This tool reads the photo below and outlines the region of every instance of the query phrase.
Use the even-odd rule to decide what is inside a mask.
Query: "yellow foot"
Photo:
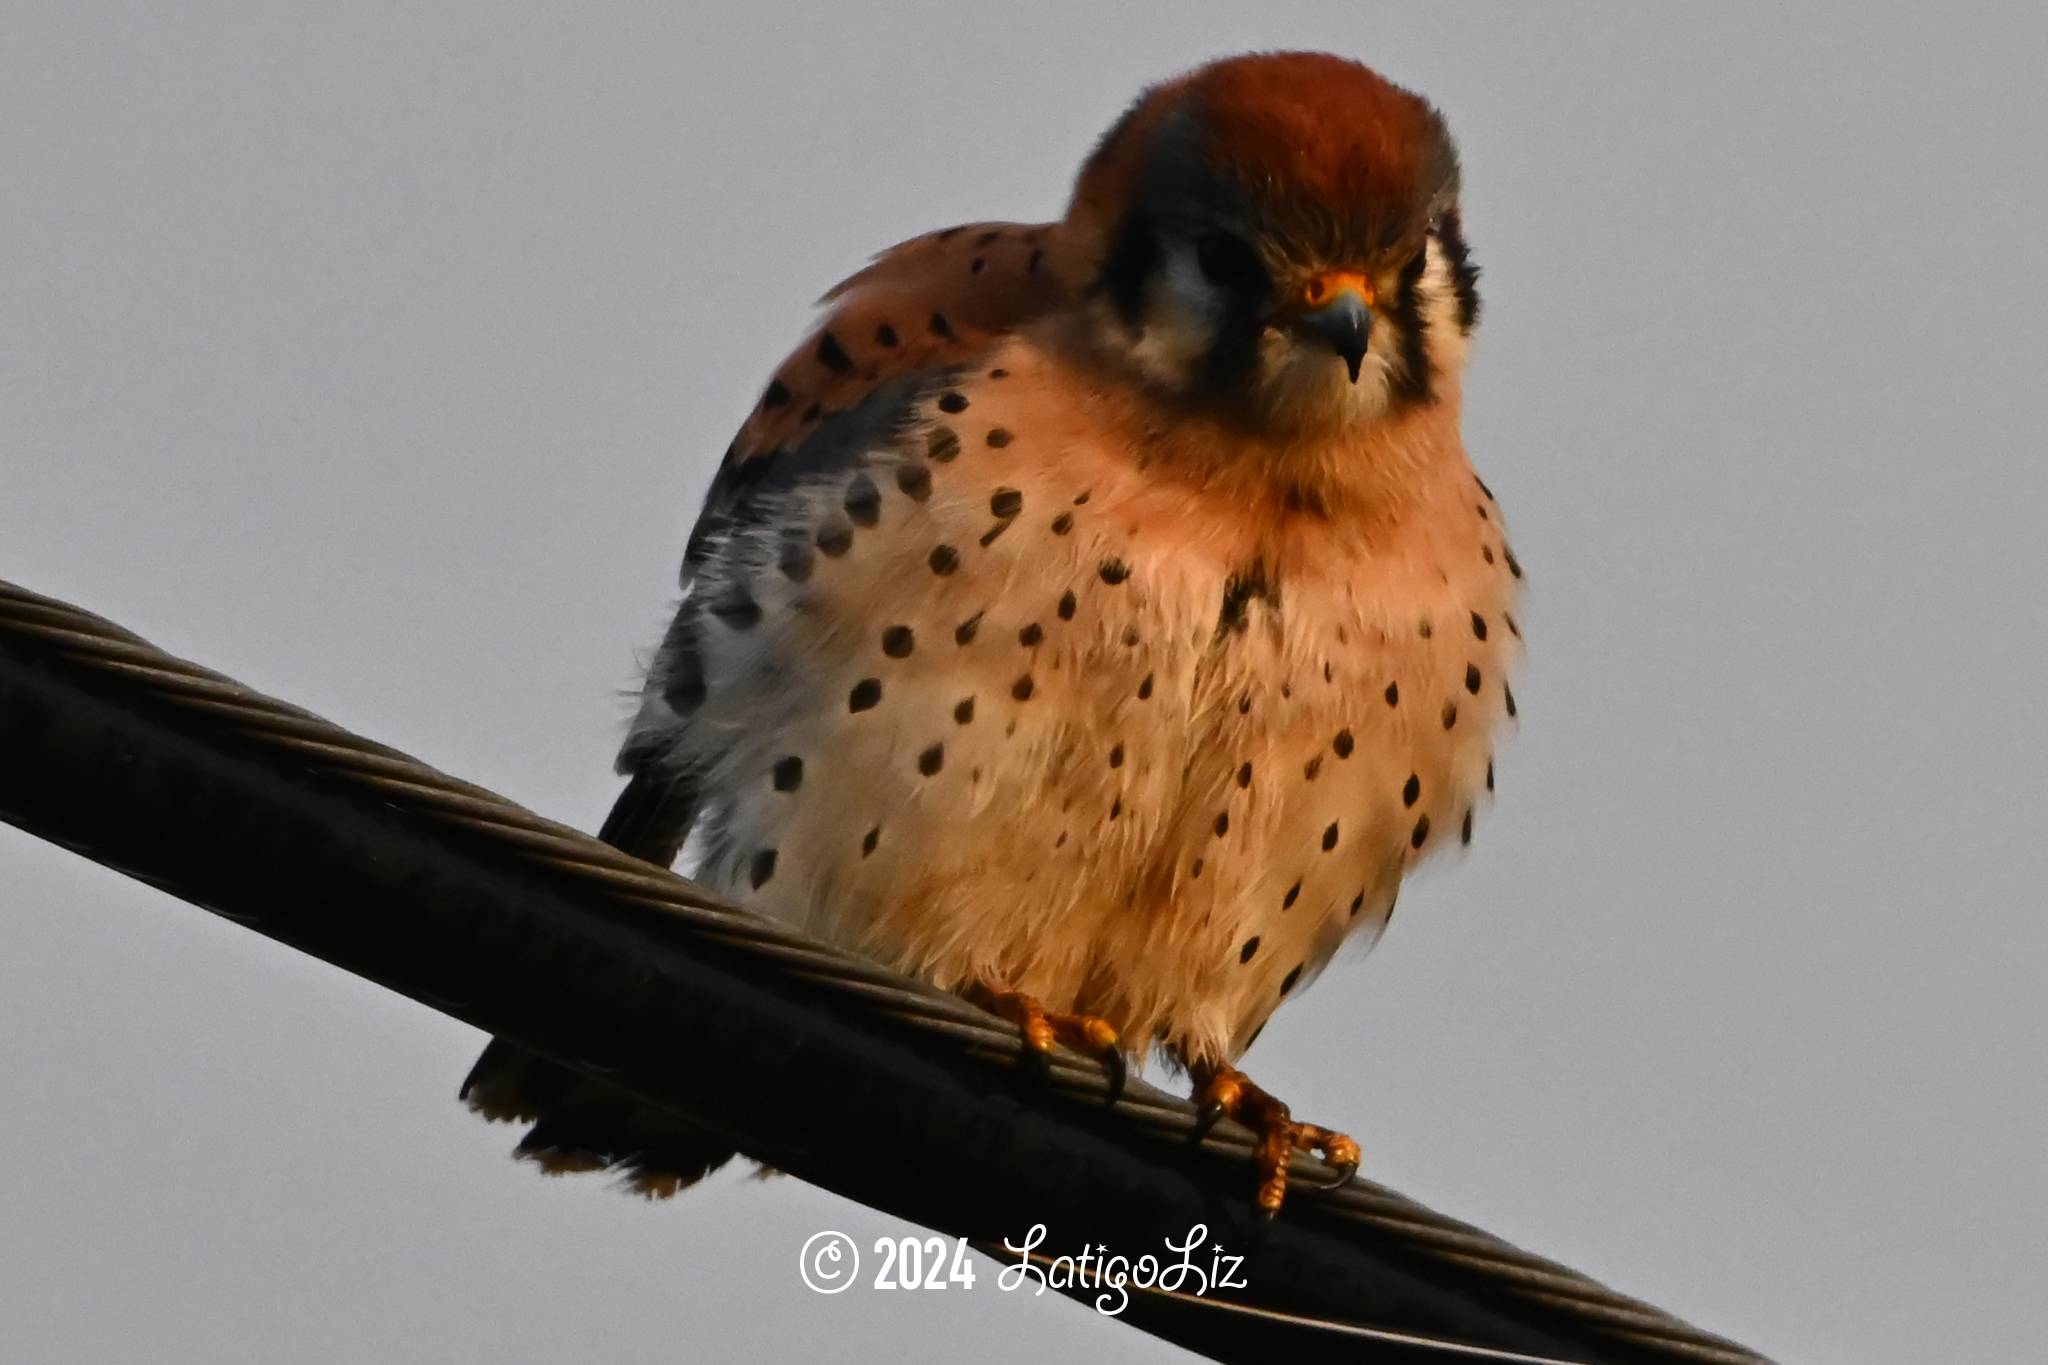
[[[1228,1065],[1198,1065],[1191,1070],[1195,1084],[1193,1098],[1202,1115],[1198,1136],[1225,1115],[1243,1124],[1261,1136],[1257,1156],[1261,1180],[1257,1197],[1258,1207],[1269,1217],[1279,1212],[1287,1190],[1287,1166],[1295,1150],[1319,1155],[1339,1172],[1327,1189],[1347,1182],[1357,1170],[1361,1156],[1359,1145],[1345,1134],[1292,1120],[1289,1107],[1251,1082],[1243,1073]]]
[[[1026,1055],[1041,1060],[1049,1058],[1059,1043],[1101,1062],[1109,1079],[1105,1104],[1114,1105],[1120,1097],[1126,1080],[1126,1066],[1117,1031],[1106,1021],[1093,1015],[1050,1013],[1033,996],[980,983],[967,992],[970,999],[1018,1026],[1029,1051]]]

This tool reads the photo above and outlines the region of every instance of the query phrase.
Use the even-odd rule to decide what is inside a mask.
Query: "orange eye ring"
[[[1347,290],[1357,293],[1369,306],[1374,300],[1375,292],[1369,279],[1363,273],[1344,271],[1325,271],[1310,277],[1302,289],[1302,303],[1310,309],[1320,308],[1330,303]]]

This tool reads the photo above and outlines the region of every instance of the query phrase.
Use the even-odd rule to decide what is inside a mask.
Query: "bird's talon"
[[[1032,996],[979,983],[967,992],[971,999],[1018,1025],[1024,1046],[1020,1051],[1020,1064],[1049,1074],[1051,1056],[1061,1043],[1098,1061],[1105,1069],[1108,1080],[1105,1104],[1113,1106],[1123,1095],[1127,1073],[1118,1033],[1107,1021],[1093,1015],[1050,1013]]]
[[[1333,1189],[1348,1182],[1359,1167],[1361,1154],[1357,1143],[1346,1135],[1313,1125],[1293,1121],[1288,1106],[1261,1089],[1232,1067],[1203,1067],[1196,1072],[1195,1100],[1198,1106],[1197,1142],[1224,1113],[1249,1127],[1259,1136],[1256,1158],[1261,1179],[1255,1204],[1264,1218],[1275,1216],[1285,1199],[1290,1159],[1296,1150],[1318,1156],[1334,1169],[1334,1177],[1326,1182],[1303,1182],[1317,1189]]]

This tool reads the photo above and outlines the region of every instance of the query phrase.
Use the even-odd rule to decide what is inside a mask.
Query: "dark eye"
[[[1263,266],[1253,249],[1240,238],[1224,232],[1211,232],[1200,237],[1196,244],[1197,262],[1204,276],[1214,284],[1226,287],[1237,287],[1262,283],[1264,278]]]

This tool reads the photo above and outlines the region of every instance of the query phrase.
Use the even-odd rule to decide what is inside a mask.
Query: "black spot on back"
[[[871,527],[878,523],[881,503],[880,491],[872,479],[864,473],[856,476],[848,486],[844,499],[844,506],[849,519],[858,526]]]
[[[768,881],[774,873],[777,859],[777,851],[773,849],[765,849],[755,852],[750,861],[749,876],[752,887],[758,889]]]
[[[917,765],[919,772],[926,777],[936,775],[944,766],[944,742],[935,742],[919,754]]]
[[[816,356],[820,363],[838,374],[845,374],[853,368],[853,361],[833,334],[828,330],[821,337],[816,350]]]
[[[851,712],[863,712],[878,705],[882,694],[881,682],[877,679],[867,678],[858,682],[850,692],[848,705]]]
[[[1249,962],[1256,953],[1260,944],[1259,936],[1253,936],[1244,943],[1240,950],[1240,963],[1244,964]]]
[[[800,788],[804,774],[804,763],[800,756],[791,755],[777,761],[771,770],[772,784],[775,790],[781,792],[794,792]]]
[[[903,658],[909,656],[914,650],[914,633],[911,627],[899,624],[888,627],[882,634],[881,641],[884,653],[893,658]]]

